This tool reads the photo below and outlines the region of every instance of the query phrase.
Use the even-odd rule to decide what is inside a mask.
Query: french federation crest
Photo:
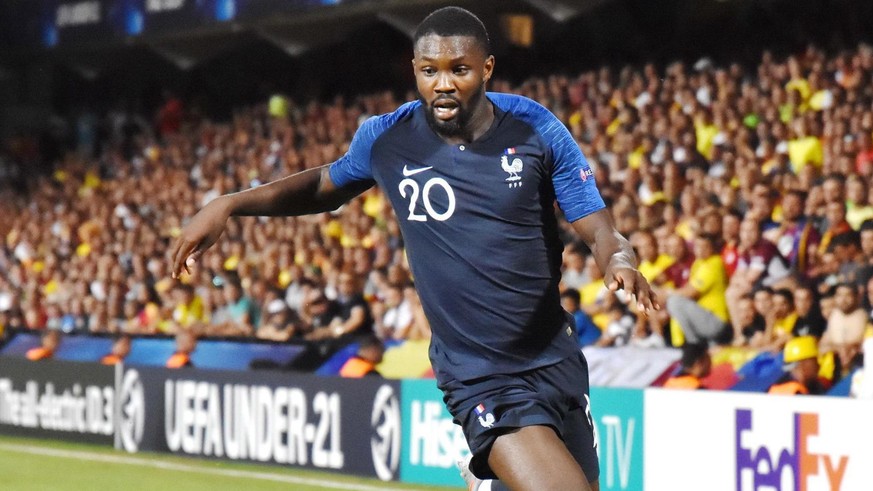
[[[496,421],[494,415],[490,412],[486,412],[485,406],[481,403],[475,407],[475,411],[478,417],[478,420],[481,426],[485,428],[491,428]]]
[[[518,187],[522,185],[520,173],[523,169],[523,161],[518,157],[513,158],[510,163],[509,156],[515,154],[515,148],[507,148],[501,158],[501,168],[510,175],[504,180],[509,184],[509,188]]]

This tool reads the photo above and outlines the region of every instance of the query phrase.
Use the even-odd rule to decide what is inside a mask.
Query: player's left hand
[[[652,310],[659,310],[660,306],[656,295],[647,281],[637,269],[631,267],[614,265],[610,264],[604,276],[604,282],[611,292],[621,289],[628,293],[630,293],[637,302],[637,307],[639,311],[647,315]]]

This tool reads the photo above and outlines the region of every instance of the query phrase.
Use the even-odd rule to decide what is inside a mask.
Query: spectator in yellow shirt
[[[654,286],[664,282],[666,277],[663,273],[675,262],[674,258],[665,253],[659,253],[657,241],[653,233],[647,230],[638,232],[630,239],[637,252],[640,262],[638,268],[641,274]],[[650,336],[648,344],[656,347],[665,346],[664,330],[669,320],[669,316],[665,310],[650,312],[647,316],[637,316],[638,332],[648,332]]]
[[[586,257],[585,264],[585,271],[590,278],[590,282],[584,285],[579,289],[580,295],[580,305],[582,310],[590,317],[592,321],[599,329],[604,330],[609,322],[609,316],[607,312],[615,301],[615,294],[606,287],[603,282],[603,274],[597,265],[593,255]]]
[[[794,138],[788,141],[788,153],[792,168],[795,174],[800,174],[802,169],[807,165],[811,164],[819,168],[823,165],[823,146],[821,140],[811,132],[805,119],[799,118],[793,123]]]
[[[786,83],[785,87],[787,91],[796,90],[804,101],[808,99],[812,93],[809,82],[806,79],[801,61],[795,56],[790,56],[787,61],[787,67],[789,72],[790,78],[789,82]]]
[[[794,304],[794,297],[792,291],[786,288],[781,288],[773,291],[771,295],[772,309],[772,330],[769,336],[769,346],[774,351],[778,351],[782,349],[787,341],[792,338],[795,325],[797,321],[798,317]]]
[[[846,194],[846,220],[854,230],[859,230],[863,221],[873,218],[873,207],[868,201],[868,188],[865,180],[856,175],[852,174],[847,178],[845,186]]]
[[[722,260],[716,249],[716,238],[711,235],[701,234],[694,239],[694,253],[696,258],[692,265],[689,280],[684,286],[674,291],[667,299],[667,310],[682,328],[686,341],[690,343],[711,342],[726,343],[730,341],[732,331],[728,323],[728,314],[725,296],[727,285],[727,277]]]
[[[202,298],[196,294],[193,286],[189,284],[179,283],[175,287],[174,297],[176,304],[173,310],[172,318],[181,328],[188,328],[197,323],[205,323],[207,319],[205,312]]]
[[[712,112],[708,109],[701,109],[701,115],[694,123],[697,145],[696,147],[699,153],[708,159],[712,158],[712,151],[714,144],[715,137],[719,133],[719,129],[713,122]]]
[[[641,273],[651,284],[671,265],[675,262],[675,259],[668,255],[663,253],[659,254],[657,242],[653,233],[647,230],[643,230],[636,233],[631,239],[640,260],[638,268]]]

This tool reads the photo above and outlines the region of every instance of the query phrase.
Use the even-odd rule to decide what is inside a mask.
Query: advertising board
[[[344,379],[278,372],[246,372],[191,370],[173,370],[149,367],[126,367],[122,385],[139,388],[126,391],[144,402],[141,415],[126,417],[131,422],[120,429],[122,448],[129,451],[149,450],[239,461],[250,461],[338,471],[390,480],[398,478],[400,454],[400,418],[399,383],[377,379]],[[136,430],[140,419],[143,430],[141,434]]]
[[[90,363],[68,362],[33,362],[22,358],[0,357],[0,433],[47,438],[56,438],[112,445],[116,416],[115,372],[112,368]]]
[[[866,490],[873,481],[873,424],[869,421],[873,410],[873,402],[829,397],[792,397],[724,392],[648,390],[646,394],[646,469],[645,484],[647,489],[697,490],[703,488],[715,491],[759,491]]]

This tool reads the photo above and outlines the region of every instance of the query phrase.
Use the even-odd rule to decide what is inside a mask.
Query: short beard
[[[434,115],[433,106],[428,104],[420,94],[419,98],[425,108],[425,114],[428,124],[433,131],[439,135],[447,138],[468,136],[470,131],[469,124],[473,116],[473,112],[484,96],[485,92],[485,84],[482,84],[471,96],[466,106],[459,105],[457,116],[454,119],[447,121],[438,120]]]

